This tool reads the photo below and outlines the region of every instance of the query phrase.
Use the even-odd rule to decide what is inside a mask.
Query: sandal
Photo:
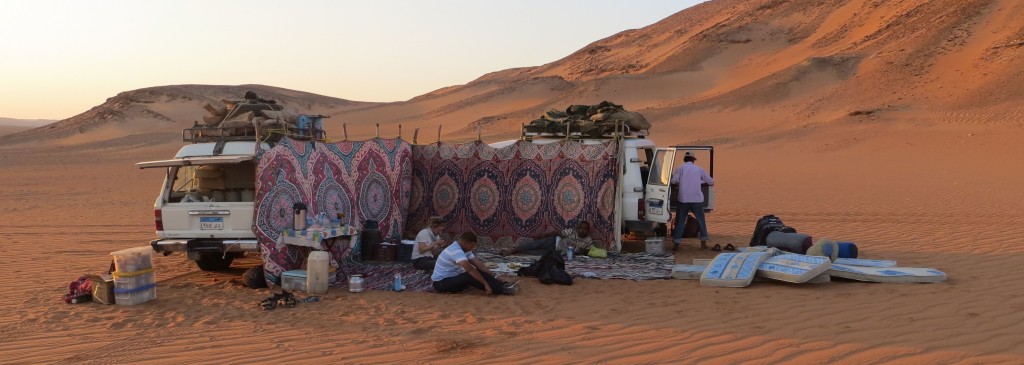
[[[276,294],[271,297],[267,298],[260,302],[260,305],[264,311],[267,311],[275,309],[279,300],[281,299],[281,294]]]
[[[727,244],[724,248],[725,250],[730,251],[736,251],[736,248],[731,244]]]
[[[280,300],[280,301],[279,305],[285,308],[294,308],[297,304],[297,302],[295,298],[291,293],[285,292]]]
[[[722,248],[720,244],[716,244],[712,247],[712,251],[718,252],[722,251]]]

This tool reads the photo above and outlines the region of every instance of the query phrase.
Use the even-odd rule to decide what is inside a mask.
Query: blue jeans
[[[552,236],[524,242],[518,245],[516,250],[521,253],[526,253],[532,255],[543,255],[548,251],[552,251],[556,250],[556,241],[557,237]]]
[[[699,223],[700,227],[700,232],[699,237],[701,241],[707,241],[709,237],[706,225],[704,210],[702,202],[696,202],[694,203],[677,203],[675,226],[673,233],[673,243],[680,243],[682,240],[683,234],[685,227],[685,219],[689,212],[693,212],[693,214]]]

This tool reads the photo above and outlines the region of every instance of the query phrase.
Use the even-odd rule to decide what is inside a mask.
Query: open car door
[[[254,159],[254,155],[229,155],[227,156],[211,156],[193,157],[179,158],[168,160],[164,160],[143,162],[135,163],[140,169],[183,166],[215,164],[229,164],[238,163]]]
[[[671,200],[670,202],[671,189],[670,184],[674,167],[675,153],[676,149],[664,149],[660,148],[655,151],[655,155],[651,165],[647,184],[645,190],[645,202],[646,207],[645,212],[645,220],[661,223],[667,223],[671,217]]]
[[[714,146],[701,146],[677,145],[669,148],[674,150],[675,158],[673,166],[682,165],[685,152],[691,152],[697,159],[695,163],[704,167],[709,176],[714,177]],[[715,205],[715,197],[714,186],[710,186],[702,183],[701,188],[704,198],[703,204],[705,213],[713,212]],[[670,191],[670,198],[674,199],[677,187],[674,186]]]

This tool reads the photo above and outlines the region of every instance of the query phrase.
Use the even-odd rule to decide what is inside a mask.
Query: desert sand
[[[0,228],[5,234],[1,260],[10,280],[0,302],[0,352],[3,363],[397,363],[782,363],[1024,363],[1024,244],[1024,148],[1021,27],[1024,5],[1014,1],[800,2],[716,0],[678,13],[657,24],[609,37],[549,65],[494,72],[470,83],[446,88],[400,103],[365,103],[329,98],[303,107],[332,115],[328,132],[338,140],[345,122],[352,138],[372,137],[377,122],[384,137],[422,127],[419,143],[435,141],[437,124],[444,124],[443,141],[475,139],[478,124],[487,143],[518,136],[519,128],[545,109],[610,100],[647,115],[657,144],[715,144],[718,209],[708,216],[712,243],[746,245],[758,217],[772,212],[803,233],[857,242],[863,258],[896,260],[903,266],[936,268],[949,274],[948,282],[936,284],[874,284],[844,281],[808,286],[761,282],[744,289],[702,287],[695,281],[578,280],[572,287],[548,286],[526,279],[518,296],[490,298],[474,293],[459,295],[381,292],[349,293],[334,288],[319,302],[265,312],[256,305],[273,292],[243,288],[236,281],[244,269],[260,262],[247,256],[226,273],[203,273],[181,255],[157,256],[158,300],[137,306],[67,305],[59,300],[68,282],[83,274],[105,271],[111,251],[145,245],[153,236],[152,207],[162,173],[134,168],[134,162],[166,158],[180,147],[180,128],[201,117],[203,97],[215,100],[227,92],[170,87],[149,89],[159,96],[143,105],[124,102],[117,121],[104,118],[105,103],[86,117],[58,122],[56,132],[33,130],[0,138]],[[675,258],[678,263],[714,256],[689,239]],[[168,122],[142,110],[159,110]]]

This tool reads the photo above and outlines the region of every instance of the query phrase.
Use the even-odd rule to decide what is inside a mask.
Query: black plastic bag
[[[519,269],[516,273],[520,276],[537,277],[542,283],[551,284],[572,285],[572,278],[565,270],[565,263],[561,256],[555,251],[549,251],[542,256],[539,260],[535,261],[530,265]]]

